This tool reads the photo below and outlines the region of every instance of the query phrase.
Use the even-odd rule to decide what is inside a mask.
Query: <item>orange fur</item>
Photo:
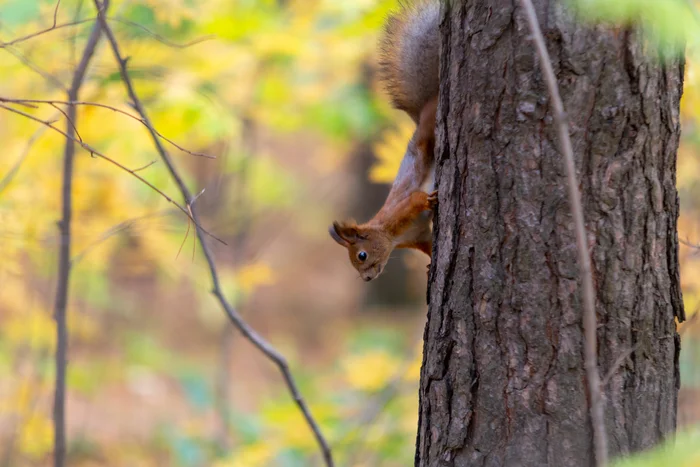
[[[418,126],[409,143],[398,173],[384,205],[370,221],[359,225],[352,221],[340,223],[336,222],[329,228],[329,233],[336,242],[346,248],[351,262],[364,280],[369,281],[377,277],[382,271],[394,248],[409,248],[421,251],[430,257],[432,252],[432,211],[437,203],[437,192],[429,194],[421,190],[430,175],[434,162],[435,129],[438,91],[438,40],[437,35],[439,2],[435,0],[415,0],[413,4],[403,6],[402,10],[388,20],[382,45],[381,72],[395,106],[409,114]]]

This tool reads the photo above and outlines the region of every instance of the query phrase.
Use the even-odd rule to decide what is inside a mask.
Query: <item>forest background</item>
[[[403,466],[412,464],[418,409],[417,392],[425,311],[425,258],[414,252],[396,253],[384,275],[369,285],[359,280],[343,252],[326,234],[331,220],[351,216],[364,221],[381,205],[413,129],[409,118],[392,108],[377,76],[377,41],[385,20],[397,0],[125,0],[111,2],[109,17],[140,96],[156,130],[188,151],[173,150],[172,155],[196,199],[203,227],[227,243],[209,242],[219,265],[223,291],[249,324],[283,353],[341,466]],[[67,380],[68,461],[70,466],[307,466],[321,463],[317,443],[274,366],[235,330],[212,295],[208,271],[188,218],[135,177],[79,149],[75,159],[72,278],[68,317],[70,341]],[[36,122],[0,108],[0,466],[49,466],[53,444],[52,413],[56,332],[52,315],[57,280],[62,156],[65,138]],[[699,460],[700,384],[700,326],[694,325],[700,299],[700,175],[700,5],[680,0],[622,1],[578,0],[571,9],[580,21],[634,22],[649,31],[649,52],[661,59],[686,47],[687,64],[682,109],[683,137],[678,157],[682,286],[689,321],[684,325],[678,425],[684,433],[678,450],[644,457],[634,465],[669,465],[669,456]],[[0,0],[0,99],[65,100],[65,90],[94,22],[94,4],[81,0]],[[78,136],[177,199],[177,190],[141,123],[109,108],[78,106]],[[81,100],[108,105],[133,115],[114,59],[105,40],[98,47],[81,92]],[[18,109],[64,128],[61,105],[38,104]]]

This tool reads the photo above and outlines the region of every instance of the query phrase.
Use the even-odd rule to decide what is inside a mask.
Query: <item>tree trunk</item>
[[[548,97],[523,12],[512,0],[472,0],[443,2],[440,100],[437,125],[436,172],[440,203],[434,224],[436,240],[429,289],[429,308],[420,391],[420,410],[416,466],[586,466],[594,462],[583,355],[582,304],[574,231],[566,190],[566,176]],[[677,229],[676,152],[680,136],[679,105],[682,89],[683,61],[675,59],[662,64],[643,54],[643,40],[637,32],[587,26],[575,21],[558,1],[534,0],[568,115],[584,209],[596,291],[600,374],[613,373],[604,388],[605,426],[612,456],[652,447],[675,429],[679,381],[678,358],[680,345],[674,318],[684,319],[679,277]]]

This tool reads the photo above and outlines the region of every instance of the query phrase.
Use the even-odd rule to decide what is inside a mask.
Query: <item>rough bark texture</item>
[[[582,311],[574,232],[566,192],[566,177],[545,87],[523,13],[511,0],[445,1],[441,26],[441,88],[437,123],[436,173],[440,202],[434,225],[435,237],[420,393],[420,411],[416,466],[582,466],[594,463],[583,357]],[[680,134],[679,103],[682,90],[683,62],[674,59],[663,65],[643,54],[642,41],[637,33],[582,25],[558,1],[534,0],[568,114],[582,196],[597,296],[599,367],[604,376],[631,347],[636,350],[620,364],[604,389],[606,429],[612,456],[649,448],[674,430],[676,423],[679,341],[674,318],[684,319],[680,289],[676,224],[679,208],[675,185],[676,153]]]

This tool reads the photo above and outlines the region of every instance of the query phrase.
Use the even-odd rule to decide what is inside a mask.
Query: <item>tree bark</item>
[[[549,99],[523,12],[512,0],[443,2],[440,98],[437,129],[436,166],[439,205],[434,222],[435,243],[428,298],[429,308],[420,390],[420,415],[416,452],[416,466],[593,466],[593,445],[585,375],[580,280],[573,223],[567,199],[565,169],[558,145]],[[676,154],[680,133],[679,108],[683,76],[683,59],[656,60],[644,54],[643,40],[638,32],[581,24],[558,1],[534,0],[562,95],[574,148],[596,290],[600,374],[612,373],[604,388],[605,425],[612,457],[652,447],[675,429],[679,380],[678,359],[680,344],[675,321],[684,319],[679,277],[677,227]],[[628,358],[616,361],[632,349]]]

